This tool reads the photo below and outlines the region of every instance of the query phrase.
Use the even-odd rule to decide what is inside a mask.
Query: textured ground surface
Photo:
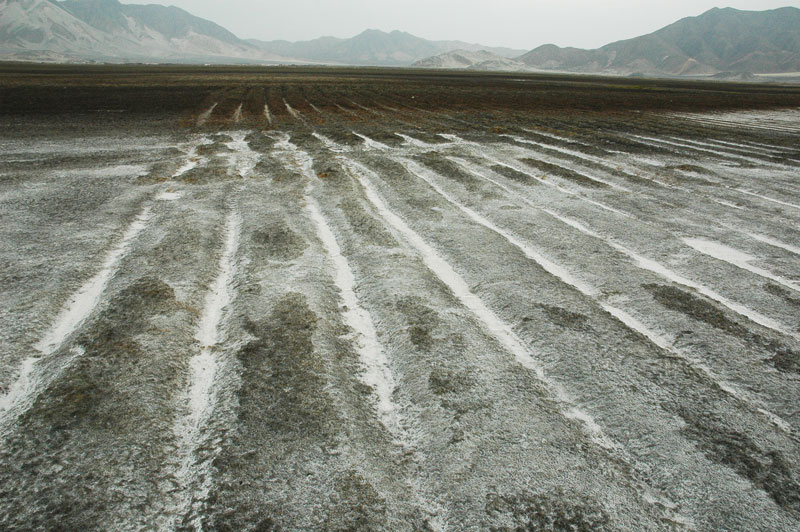
[[[266,75],[171,73],[64,73],[4,73],[0,132],[0,530],[432,530],[683,530],[800,531],[800,93],[789,88],[572,79],[445,76],[390,77],[387,71]]]

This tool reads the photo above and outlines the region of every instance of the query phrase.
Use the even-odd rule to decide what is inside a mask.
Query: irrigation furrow
[[[522,81],[497,75],[475,76],[428,73],[349,72],[279,68],[272,77],[235,68],[214,83],[159,86],[149,104],[110,98],[131,111],[116,114],[68,113],[54,119],[28,115],[0,126],[0,295],[0,530],[369,530],[394,532],[573,528],[583,530],[729,530],[737,532],[796,530],[800,521],[800,280],[798,276],[800,202],[797,95],[785,87],[733,86],[687,98],[687,91],[608,91],[576,79],[561,96],[562,76]],[[768,105],[768,97],[792,110],[745,110]],[[70,105],[78,106],[93,89],[82,85]]]
[[[717,127],[720,126],[732,128],[746,128],[758,130],[764,130],[772,132],[778,131],[783,132],[792,132],[795,130],[778,127],[774,127],[768,124],[757,124],[750,122],[715,117],[715,115],[679,115],[679,118],[687,119],[705,125]]]
[[[356,334],[354,341],[364,368],[362,378],[365,384],[375,391],[377,402],[377,412],[382,422],[400,443],[407,439],[407,435],[403,434],[398,407],[394,403],[392,397],[395,385],[388,361],[378,339],[372,317],[360,304],[355,293],[355,279],[352,271],[338,244],[337,240],[315,200],[308,189],[305,196],[306,208],[317,229],[317,234],[334,266],[333,278],[343,300],[343,318]],[[312,164],[308,155],[300,152],[287,142],[283,144],[294,152],[310,185],[317,179],[311,168]]]
[[[518,142],[532,145],[559,152],[576,157],[576,158],[603,165],[607,165],[608,164],[607,160],[579,151],[562,147],[555,144],[545,144],[541,142],[534,141],[514,135],[505,134],[504,136]]]
[[[718,150],[723,154],[736,156],[740,156],[757,153],[759,156],[772,157],[776,157],[776,150],[766,148],[720,141],[716,141],[711,142],[712,139],[707,139],[703,141],[672,136],[668,139],[683,144],[688,144],[711,149]]]
[[[677,115],[681,117],[713,124],[723,124],[732,127],[742,127],[794,133],[800,132],[800,128],[787,126],[796,124],[797,116],[797,111],[778,111],[773,114],[774,119],[770,121],[768,112],[762,111],[756,114],[745,112],[703,114],[689,113],[682,113]],[[757,124],[754,120],[758,120]]]
[[[732,311],[760,325],[794,338],[800,338],[797,334],[778,322],[727,298],[717,293],[704,285],[688,279],[676,273],[659,263],[643,256],[617,243],[574,221],[568,221],[565,217],[558,215],[562,221],[590,236],[604,240],[608,245],[628,256],[639,267],[650,271],[668,280],[691,288],[716,301]],[[519,193],[513,191],[507,187],[481,173],[476,171],[469,165],[464,166],[478,176],[489,181],[518,197]],[[532,207],[555,215],[554,211],[549,211],[523,198]]]
[[[767,279],[771,280],[795,291],[800,291],[800,287],[795,282],[774,274],[767,270],[750,264],[753,261],[757,260],[757,258],[743,252],[720,243],[696,238],[684,238],[685,243],[699,252],[714,258],[718,260],[723,261]]]
[[[248,133],[244,131],[230,133],[234,141],[227,143],[227,147],[233,151],[229,156],[229,167],[238,177],[245,178],[249,176],[252,171],[257,165],[261,155],[251,149],[246,139]]]
[[[209,144],[213,142],[208,136],[204,136],[192,144],[194,145],[187,155],[184,163],[172,173],[172,177],[173,179],[181,177],[188,172],[198,167],[203,165],[207,162],[206,158],[199,155],[198,151],[201,146]]]
[[[665,163],[658,161],[643,161],[645,165],[649,167],[650,170],[660,171],[665,165]],[[718,201],[706,192],[701,190],[699,191],[695,188],[690,191],[690,194],[697,195],[711,199],[713,201]],[[682,187],[677,187],[673,185],[666,185],[657,181],[651,181],[653,182],[674,190],[689,192]],[[720,185],[725,183],[713,181],[701,176],[694,176],[699,177],[711,184],[716,185]],[[774,179],[771,175],[770,179],[764,181],[767,186],[770,186],[774,184]],[[625,171],[629,173],[638,173],[636,169],[632,168],[627,168],[623,166]],[[742,192],[733,188],[732,190],[729,185],[723,190],[727,192]],[[587,154],[580,154],[581,157],[591,160]],[[729,177],[733,175],[729,170],[725,177]],[[733,206],[733,208],[740,209],[741,207],[737,206]],[[560,148],[554,147],[552,149],[558,149]]]
[[[780,200],[766,196],[747,190],[743,188],[737,188],[736,191],[746,195],[759,198],[771,203],[777,204],[795,209],[800,210],[800,205]]]
[[[305,177],[310,180],[317,180],[315,174],[312,161],[308,155],[285,142],[282,142],[280,148],[292,154],[287,159],[294,159],[294,164]],[[574,419],[577,425],[583,427],[587,437],[594,439],[596,442],[601,432],[599,426],[590,418],[585,415],[585,413],[573,407],[566,412],[565,419]],[[670,510],[663,510],[668,507],[675,508],[673,504],[666,500],[663,495],[659,495],[656,490],[645,487],[640,487],[640,491],[638,491],[638,495],[650,505],[660,508],[668,514],[673,515],[671,519],[682,520],[679,514]],[[443,479],[438,482],[444,482],[444,485],[450,486],[449,490],[452,494],[461,490],[452,484],[456,479],[448,480]],[[429,451],[423,451],[427,457],[428,452],[434,451],[441,452],[435,448],[430,449],[431,443],[425,442],[423,437],[423,441],[419,443],[424,446]],[[426,432],[438,432],[434,429],[426,427],[418,427],[414,432],[418,434],[419,431]],[[459,528],[452,523],[448,525],[441,524],[442,529],[451,530],[455,530]],[[490,434],[484,434],[480,432],[476,432],[474,437],[478,437],[484,439],[490,437]],[[336,187],[337,192],[336,196],[341,199],[342,190],[338,184]],[[468,433],[474,432],[477,428],[469,427],[471,428],[464,427],[464,431]],[[419,372],[419,368],[411,367],[412,375]],[[430,493],[430,487],[422,488],[423,493]],[[464,515],[459,516],[452,516],[452,519],[464,519]],[[608,446],[598,445],[598,449],[608,449]],[[423,469],[419,472],[424,475],[429,474]],[[369,285],[375,285],[374,281],[369,281]],[[491,336],[496,336],[497,333],[492,333],[488,331]],[[445,519],[442,523],[448,523],[449,519]],[[327,182],[327,179],[323,179],[321,183]],[[381,284],[377,284],[376,287],[381,287]],[[333,238],[338,240],[338,235]],[[346,262],[351,262],[349,257]],[[499,382],[494,387],[500,386]],[[392,262],[396,262],[400,259],[396,259]],[[442,493],[435,490],[434,493]],[[330,195],[326,193],[326,198]],[[420,408],[420,404],[415,410]],[[416,394],[417,392],[409,392]],[[423,358],[420,363],[424,360]],[[434,368],[438,365],[437,363]]]
[[[191,507],[194,503],[203,504],[209,490],[211,459],[207,456],[202,464],[197,461],[196,451],[203,439],[203,429],[214,409],[218,392],[216,383],[220,365],[224,363],[220,356],[226,340],[225,329],[225,319],[230,313],[229,306],[234,298],[235,292],[233,280],[236,274],[237,255],[241,222],[239,214],[232,209],[227,216],[223,236],[224,248],[218,266],[218,274],[207,294],[195,337],[199,345],[199,352],[189,360],[188,386],[184,392],[187,412],[176,424],[175,431],[178,444],[177,454],[180,465],[175,473],[175,479],[182,499],[176,509],[176,518],[183,519],[188,512],[192,514],[190,520],[195,530],[202,530],[201,516],[194,514]],[[164,530],[173,530],[174,522]]]
[[[374,140],[368,137],[357,132],[353,131],[353,134],[360,138],[364,141],[365,146],[369,148],[384,151],[392,149],[390,147],[380,142]]]
[[[685,209],[686,211],[685,217],[697,218],[698,216],[704,218],[703,211],[699,209]],[[717,218],[710,218],[705,222],[697,222],[700,223],[706,223],[723,226],[724,228],[724,224],[721,224]],[[416,141],[418,146],[425,149],[429,148],[433,148],[433,146],[427,144],[423,144],[418,141]],[[641,213],[639,217],[651,217],[646,213]],[[410,137],[404,137],[411,142],[417,140]],[[502,165],[502,161],[498,160],[499,161],[492,161]],[[690,195],[687,200],[692,202],[692,198]],[[664,228],[660,227],[653,227],[660,230]],[[739,229],[734,229],[738,232],[743,232]],[[654,200],[658,198],[658,196],[654,196]]]
[[[355,342],[364,368],[362,378],[365,384],[375,391],[378,415],[388,430],[393,433],[396,439],[401,443],[406,437],[402,431],[398,408],[392,400],[395,384],[383,349],[379,342],[373,321],[369,313],[360,306],[354,290],[355,284],[354,277],[346,258],[342,254],[337,241],[314,199],[306,195],[307,211],[317,227],[318,235],[334,265],[334,278],[343,300],[343,314],[345,322],[356,332]]]
[[[655,138],[641,135],[632,135],[632,137],[645,143],[658,146],[670,146],[686,150],[686,149],[709,154],[716,157],[740,161],[744,161],[751,164],[757,164],[762,165],[767,164],[763,160],[745,156],[738,155],[693,145],[685,142],[680,142]]]
[[[342,145],[327,137],[315,131],[311,134],[316,138],[329,150],[336,153],[345,153],[351,150],[349,147]]]
[[[368,199],[392,227],[404,236],[411,245],[419,252],[428,268],[436,274],[439,279],[449,287],[464,306],[468,308],[483,324],[486,329],[524,366],[534,370],[537,376],[547,388],[552,390],[556,399],[565,405],[565,416],[581,421],[595,442],[608,449],[615,449],[616,445],[607,438],[592,417],[573,403],[564,389],[548,377],[529,349],[519,338],[510,326],[504,322],[475,295],[461,276],[423,239],[415,232],[398,216],[387,208],[371,183],[370,170],[346,158],[344,165],[361,178]],[[571,286],[580,287],[581,283],[542,257],[524,248],[525,253],[546,264],[550,271],[558,271],[558,276]],[[463,210],[473,219],[511,240],[515,245],[522,246],[514,237],[503,232],[475,212],[462,206]],[[588,290],[584,287],[578,290]]]
[[[234,124],[237,124],[241,122],[243,118],[242,110],[244,104],[242,103],[241,102],[235,110],[231,120]]]
[[[783,152],[796,153],[798,149],[789,148],[782,146],[766,144],[752,141],[736,143],[719,139],[706,139],[707,142],[712,142],[718,145],[729,146],[745,150],[750,150],[755,149],[773,155],[776,153]],[[699,143],[699,141],[693,141]]]
[[[334,103],[335,107],[336,107],[343,112],[352,116],[358,116],[358,114],[352,110],[348,109],[337,103]]]
[[[496,165],[503,166],[530,176],[532,180],[554,188],[561,192],[579,200],[593,205],[607,211],[626,218],[633,218],[631,214],[625,212],[589,198],[572,190],[547,180],[543,180],[532,174],[530,168],[514,161],[503,160],[501,156],[493,150],[491,151],[480,145],[462,139],[454,135],[444,135],[442,136],[449,139],[456,145],[464,148],[470,153],[487,160]]]
[[[653,272],[667,280],[693,289],[707,297],[719,303],[725,307],[757,324],[793,338],[800,338],[797,334],[771,318],[765,316],[739,303],[732,301],[709,288],[699,283],[686,278],[676,273],[659,263],[643,256],[607,238],[603,238],[609,245],[631,258],[638,267]],[[584,231],[587,235],[601,237],[596,233],[576,222],[572,221],[571,225],[575,228]],[[561,219],[566,222],[566,217]]]
[[[373,181],[378,179],[370,170],[353,160],[341,157],[343,164],[363,186],[366,197],[381,217],[414,248],[430,271],[451,290],[454,295],[477,319],[489,334],[523,366],[532,370],[540,382],[561,406],[561,415],[582,425],[584,430],[594,443],[608,452],[621,457],[626,457],[625,449],[609,438],[592,416],[573,402],[561,385],[549,378],[538,361],[533,356],[530,349],[517,335],[510,326],[495,314],[469,287],[463,278],[416,232],[401,218],[388,208],[373,185]],[[649,488],[641,487],[644,498],[652,504],[674,509],[675,505],[661,496],[648,498]],[[690,523],[690,519],[674,513],[672,520],[685,524]],[[466,209],[467,213],[480,223],[486,222],[473,211]]]
[[[547,132],[537,129],[521,128],[522,130],[542,136],[551,138],[552,139],[573,144],[577,144],[588,147],[592,147],[592,145],[586,143],[572,138],[562,136]]]
[[[779,325],[770,318],[766,318],[752,310],[730,301],[708,288],[697,284],[676,274],[661,264],[646,258],[626,247],[618,243],[615,239],[601,235],[595,230],[589,229],[586,225],[552,210],[556,207],[545,205],[540,205],[519,192],[513,190],[507,185],[489,176],[485,171],[481,171],[465,161],[453,157],[452,160],[476,176],[486,180],[504,191],[511,196],[520,200],[528,206],[538,211],[543,212],[558,221],[588,236],[601,242],[631,260],[631,264],[637,267],[651,272],[667,280],[691,287],[696,287],[700,286],[699,291],[708,297],[747,318],[753,317],[762,321],[762,325],[773,325],[780,328],[780,332],[791,336],[792,332],[787,328]],[[662,347],[674,352],[672,343],[665,344],[665,340],[660,333],[649,334],[643,331],[638,331],[654,340]],[[778,425],[784,425],[782,421],[778,421]],[[779,419],[773,415],[772,419]]]
[[[745,233],[750,237],[756,240],[778,248],[783,249],[792,253],[796,255],[800,255],[800,247],[795,246],[781,241],[766,235],[754,233]]]
[[[408,427],[415,423],[402,412],[403,407],[394,400],[397,384],[386,349],[379,340],[374,321],[370,313],[362,304],[357,285],[356,275],[350,265],[350,259],[345,256],[339,244],[339,236],[314,195],[318,178],[314,169],[314,161],[307,153],[291,143],[287,137],[282,137],[276,145],[276,153],[285,167],[303,176],[305,184],[302,197],[307,215],[322,246],[324,263],[333,263],[332,280],[336,290],[336,295],[342,302],[337,308],[344,325],[353,332],[340,337],[357,353],[359,370],[356,375],[362,384],[367,386],[375,400],[366,402],[370,417],[375,419],[390,438],[392,447],[390,454],[400,453],[409,464],[419,469],[426,458],[420,455],[416,448],[419,442],[418,431],[410,431]],[[445,530],[448,511],[441,503],[439,494],[431,490],[424,478],[417,475],[402,475],[392,482],[405,482],[404,498],[395,502],[422,510],[427,526],[436,531]],[[382,455],[367,457],[370,462]],[[359,407],[364,407],[359,397]],[[347,445],[353,447],[354,441]]]
[[[126,252],[119,259],[103,291],[101,303],[53,353],[47,367],[47,381],[20,416],[0,448],[2,482],[14,492],[3,504],[4,526],[21,530],[44,514],[59,521],[66,529],[128,529],[136,527],[157,529],[172,515],[173,487],[165,477],[165,465],[173,462],[177,442],[171,426],[192,343],[191,330],[197,284],[207,249],[197,237],[206,227],[193,211],[199,204],[173,187],[157,189],[146,227],[127,243]],[[56,511],[47,501],[70,500],[68,505]]]
[[[483,215],[462,204],[441,188],[433,179],[433,175],[410,161],[401,162],[411,174],[415,175],[424,181],[439,194],[476,222],[505,238],[508,242],[522,251],[525,255],[547,272],[578,292],[594,301],[604,310],[619,320],[623,325],[647,338],[657,347],[680,357],[688,362],[691,366],[707,375],[711,381],[731,395],[746,402],[741,391],[737,390],[733,385],[722,380],[705,364],[685,355],[674,348],[670,342],[659,333],[652,330],[636,318],[624,310],[614,306],[603,300],[598,289],[576,278],[574,274],[532,248],[518,237],[498,226]],[[595,238],[602,238],[576,222],[559,215],[548,209],[540,208],[526,202],[538,210],[545,212],[554,218]],[[778,426],[783,430],[791,431],[789,423],[772,413],[768,412],[761,407],[756,408],[765,414]],[[615,249],[629,256],[634,255],[630,251],[615,243],[611,243]],[[517,196],[507,188],[494,181],[489,180],[509,192]]]
[[[628,181],[645,181],[661,186],[665,186],[664,184],[654,180],[644,178],[629,171],[613,168],[606,160],[576,151],[532,141],[515,136],[505,135],[516,142],[533,145],[545,150],[551,150],[578,160],[581,167],[570,166],[573,162],[561,155],[556,159],[549,159],[539,151],[531,151],[531,155],[544,162],[562,167],[588,180],[596,182],[622,192],[630,193],[631,189],[606,180],[594,175],[587,174],[593,170],[586,166],[587,162],[603,169],[606,174],[617,177],[621,176]]]
[[[558,146],[552,146],[525,140],[526,139],[516,139],[523,142],[541,145],[544,147],[569,154],[588,160],[597,164],[606,165],[610,168],[613,165],[617,165],[618,161],[610,162],[578,151],[565,149]],[[662,171],[667,163],[661,160],[655,161],[646,160],[639,158],[634,158],[634,160],[641,160],[649,171]],[[706,181],[710,184],[717,185],[727,184],[716,179],[711,180],[704,176],[692,174],[694,178]],[[629,174],[639,174],[642,170],[634,167],[630,168],[623,164],[623,170]],[[731,178],[732,174],[729,168],[720,168],[717,170],[727,170],[724,175]],[[771,185],[774,180],[771,176],[769,180],[765,180],[765,184]],[[658,185],[668,186],[658,181],[651,181]],[[775,165],[784,169],[786,165]],[[680,166],[676,169],[680,172]]]
[[[308,126],[307,122],[300,112],[296,110],[287,102],[284,97],[283,102],[287,110],[292,117],[301,122],[305,125]]]
[[[602,415],[607,422],[611,422],[611,426],[614,427],[615,432],[620,429],[613,420],[632,415],[632,413],[623,414],[619,409],[625,410],[626,400],[619,398],[619,402],[613,397],[605,394],[598,389],[598,379],[602,379],[603,377],[594,373],[600,369],[595,364],[587,362],[593,367],[586,373],[584,373],[584,369],[579,369],[575,367],[576,361],[572,358],[569,357],[563,358],[559,355],[554,354],[548,356],[556,356],[562,359],[560,364],[565,364],[570,367],[558,367],[560,363],[552,361],[552,360],[547,363],[550,370],[559,375],[558,379],[566,379],[570,381],[570,388],[574,385],[578,387],[576,389],[583,398],[582,403],[585,401],[588,404],[593,404]],[[638,415],[644,416],[639,421],[644,422],[645,418],[649,420],[645,423],[656,423],[656,425],[651,425],[647,432],[638,436],[644,439],[648,440],[655,434],[654,430],[659,433],[662,440],[657,446],[660,448],[659,453],[665,452],[670,453],[667,449],[672,448],[673,450],[676,446],[681,447],[672,437],[681,437],[676,434],[672,434],[668,435],[669,431],[665,433],[660,429],[656,430],[655,426],[663,426],[665,422],[669,425],[664,418],[656,421],[649,416],[659,416],[655,412],[646,414],[642,410]],[[612,374],[614,375],[613,380],[618,383],[618,386],[625,387],[620,382],[625,382],[629,379],[633,382],[639,382],[641,378],[641,375],[629,374],[628,373],[633,370],[629,367],[626,369],[622,369],[626,366],[619,366],[610,360],[607,361],[613,366],[606,368],[609,372],[606,378],[610,378]],[[700,393],[703,389],[702,393],[706,394],[708,401],[712,395],[716,397],[718,401],[724,402],[728,400],[723,398],[727,396],[722,390],[716,390],[708,396],[710,390],[714,390],[713,387],[709,389],[709,383],[707,378],[703,377],[699,375],[692,378],[697,380],[692,385],[693,393]],[[662,462],[658,460],[653,461],[652,456],[642,455],[638,452],[634,452],[635,456],[636,456],[631,463],[636,467],[648,468],[652,467],[659,468],[665,468],[669,469],[673,466],[668,463]],[[680,364],[674,361],[670,362],[670,357],[659,358],[658,366],[659,365],[665,364],[670,367],[676,372],[674,375],[677,380],[685,379],[685,361],[681,361]],[[762,413],[751,417],[750,419],[752,423],[762,428],[762,430],[766,427],[771,427],[770,423],[771,421]],[[373,184],[378,182],[380,178],[357,166],[352,169],[358,175],[361,173],[365,173],[369,176],[362,179],[362,184],[366,182],[367,178]],[[441,269],[439,275],[441,277],[445,277],[444,283],[451,284],[446,280],[449,279],[451,283],[453,279],[459,279],[464,280],[464,278],[459,275],[455,277],[450,277],[452,274],[445,269]],[[679,382],[675,382],[668,388],[674,391],[678,390],[686,390],[687,382],[683,381]],[[411,229],[421,240],[421,242],[416,242],[414,247],[418,247],[422,245],[431,246],[427,243],[427,239],[422,239],[417,231],[413,229]],[[398,220],[393,220],[390,215],[395,214],[390,210],[388,214],[379,210],[388,220],[393,227]],[[688,514],[691,518],[696,519],[702,514],[697,511],[702,512],[699,508],[696,508]],[[706,464],[702,464],[702,458],[700,463],[695,463],[691,465],[687,465],[690,469],[697,468],[704,468],[709,466]],[[678,495],[678,499],[682,504],[687,504],[690,499],[686,499],[686,494]],[[545,345],[550,345],[553,339],[547,338],[540,340]],[[638,405],[642,405],[642,398],[636,399],[629,398],[628,401],[633,400]],[[603,421],[599,420],[597,422],[597,426],[602,426],[605,431],[606,425]],[[491,286],[498,286],[498,288],[502,287],[504,283],[491,282]],[[400,218],[399,222],[408,227],[408,222]],[[414,224],[420,224],[425,225],[424,221],[415,220]],[[662,447],[668,439],[672,442],[666,447]],[[505,276],[498,272],[498,280],[504,278]],[[627,451],[636,450],[637,446],[636,444],[633,448],[627,448],[626,444]],[[626,433],[625,441],[632,437],[630,434]],[[717,486],[720,489],[725,482],[720,479],[721,484]],[[436,267],[436,264],[428,264],[426,261],[426,266],[431,267],[431,266]],[[649,363],[644,363],[643,369],[649,367]],[[464,303],[469,309],[469,299]],[[447,247],[457,244],[448,242]],[[591,386],[585,379],[587,379],[594,383]],[[377,199],[380,201],[384,201],[380,195]],[[511,261],[511,257],[507,257],[505,261]],[[732,492],[726,489],[728,494],[732,496]],[[683,364],[684,369],[677,369]],[[402,198],[395,201],[404,202]],[[784,437],[783,445],[786,445],[786,440]],[[450,239],[444,235],[445,241]],[[427,260],[435,260],[429,256]],[[454,252],[458,255],[464,255],[455,251]],[[646,349],[651,352],[652,347]],[[653,445],[652,441],[646,445]],[[504,312],[507,308],[504,304]],[[586,355],[591,359],[592,359],[591,355]],[[604,388],[605,384],[599,387]],[[404,183],[404,187],[409,186]],[[369,198],[371,202],[374,198]],[[403,198],[402,194],[398,197]],[[621,374],[628,374],[628,375],[624,376]],[[701,517],[700,520],[706,519]],[[489,253],[489,255],[493,255],[493,253]],[[511,263],[509,263],[509,267],[511,267]],[[488,278],[486,282],[490,282]],[[475,294],[471,290],[470,293]],[[509,322],[501,322],[506,324]],[[641,346],[636,349],[641,349]],[[630,361],[625,364],[628,364],[632,361]],[[671,401],[675,399],[674,398],[669,400]],[[407,235],[412,237],[414,235]],[[385,203],[383,205],[385,208]],[[438,254],[435,250],[434,252]],[[771,431],[772,429],[767,429]]]
[[[34,347],[39,351],[46,355],[53,353],[81,324],[93,311],[98,304],[101,296],[111,278],[114,274],[120,262],[128,252],[131,242],[146,228],[152,217],[150,206],[146,206],[128,227],[119,242],[109,253],[106,257],[99,272],[85,283],[71,298],[58,317],[51,328],[45,335]]]
[[[196,123],[197,127],[205,125],[208,120],[215,109],[218,105],[218,102],[215,102],[210,108],[199,115],[197,119]]]
[[[269,126],[271,127],[273,124],[273,118],[270,111],[269,106],[267,103],[265,103],[263,112]]]
[[[152,218],[151,207],[146,205],[124,232],[121,239],[106,256],[99,271],[82,285],[80,289],[72,295],[49,329],[34,347],[41,354],[29,357],[22,362],[17,380],[10,386],[8,393],[0,399],[0,438],[7,431],[9,426],[32,405],[39,393],[48,387],[75,358],[81,355],[81,350],[74,351],[72,356],[66,359],[59,368],[48,368],[48,358],[62,347],[67,340],[76,332],[97,308],[109,282],[116,272],[120,263],[128,253],[131,244],[148,225]]]
[[[694,197],[702,197],[719,204],[738,210],[745,208],[714,197],[703,190],[698,190],[695,188],[689,190],[683,187],[677,187],[673,185],[667,185],[656,181],[652,181],[673,190],[690,194],[686,197],[686,202],[692,202]],[[695,208],[687,210],[687,214],[693,218],[697,216],[703,216],[703,210]],[[656,165],[655,161],[645,163],[656,171],[660,171],[664,163]],[[660,196],[652,194],[652,192],[639,190],[639,194],[644,195],[658,199]],[[712,224],[719,225],[719,220],[714,218],[709,218],[707,222]],[[623,164],[623,169],[628,173],[634,172],[639,173],[634,169],[628,168]],[[723,191],[730,192],[740,193],[741,191],[726,187]],[[775,180],[772,178],[764,181],[771,185]],[[647,217],[649,213],[639,213],[640,218]],[[580,156],[589,159],[590,156],[581,153]]]

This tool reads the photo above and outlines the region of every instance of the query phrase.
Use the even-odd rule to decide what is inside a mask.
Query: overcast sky
[[[430,40],[460,40],[488,45],[530,49],[545,43],[591,48],[654,31],[683,17],[697,15],[716,6],[752,10],[762,10],[785,6],[800,7],[800,1],[784,0],[728,0],[723,4],[710,0],[668,0],[661,2],[648,0],[300,0],[122,0],[126,3],[158,3],[176,5],[198,16],[212,20],[243,38],[306,40],[326,35],[350,37],[370,28],[388,31],[399,29]]]

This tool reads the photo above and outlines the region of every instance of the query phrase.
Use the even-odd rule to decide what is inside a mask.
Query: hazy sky
[[[752,10],[760,10],[786,6],[800,7],[800,1],[784,0],[728,0],[724,4],[710,0],[668,0],[664,2],[647,0],[339,0],[122,0],[126,3],[158,3],[176,5],[198,16],[212,20],[243,38],[305,40],[327,35],[350,37],[368,28],[388,31],[398,29],[432,40],[459,40],[490,45],[530,49],[545,43],[554,43],[561,46],[598,47],[610,42],[652,32],[683,17],[697,15],[716,6]]]

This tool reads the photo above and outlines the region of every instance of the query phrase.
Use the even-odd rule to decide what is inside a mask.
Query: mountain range
[[[415,61],[455,50],[464,50],[475,52],[484,50],[501,57],[510,58],[519,56],[526,51],[497,47],[490,47],[458,41],[432,41],[423,39],[405,32],[393,31],[389,33],[378,30],[367,30],[351,39],[340,39],[332,37],[323,37],[315,40],[298,42],[278,41],[266,42],[252,39],[247,42],[268,53],[289,58],[301,58],[316,62],[361,65],[408,66]]]
[[[75,62],[224,63],[301,63],[419,67],[519,71],[523,70],[646,75],[740,77],[745,74],[800,72],[800,9],[790,7],[756,12],[715,8],[699,16],[686,18],[648,35],[609,44],[594,50],[563,48],[550,44],[529,51],[490,47],[458,41],[430,41],[399,31],[388,32],[369,30],[349,39],[326,37],[303,42],[243,40],[221,26],[175,7],[123,4],[116,0],[0,0],[0,60]]]
[[[574,48],[560,48],[554,45],[541,46],[520,57],[520,61],[532,68],[578,72],[598,72],[622,74],[635,73],[677,75],[709,75],[727,72],[773,73],[788,72],[800,72],[800,9],[788,7],[767,11],[742,11],[730,8],[715,8],[699,16],[686,18],[650,34],[609,44],[596,50],[586,50]]]
[[[392,66],[406,66],[420,59],[455,49],[487,50],[506,57],[519,55],[525,51],[506,48],[495,48],[457,41],[429,41],[401,31],[385,32],[370,29],[350,39],[328,37],[302,42],[243,40],[217,24],[194,16],[176,7],[123,4],[116,0],[0,0],[0,59],[6,60],[140,62],[279,63],[309,63]]]

